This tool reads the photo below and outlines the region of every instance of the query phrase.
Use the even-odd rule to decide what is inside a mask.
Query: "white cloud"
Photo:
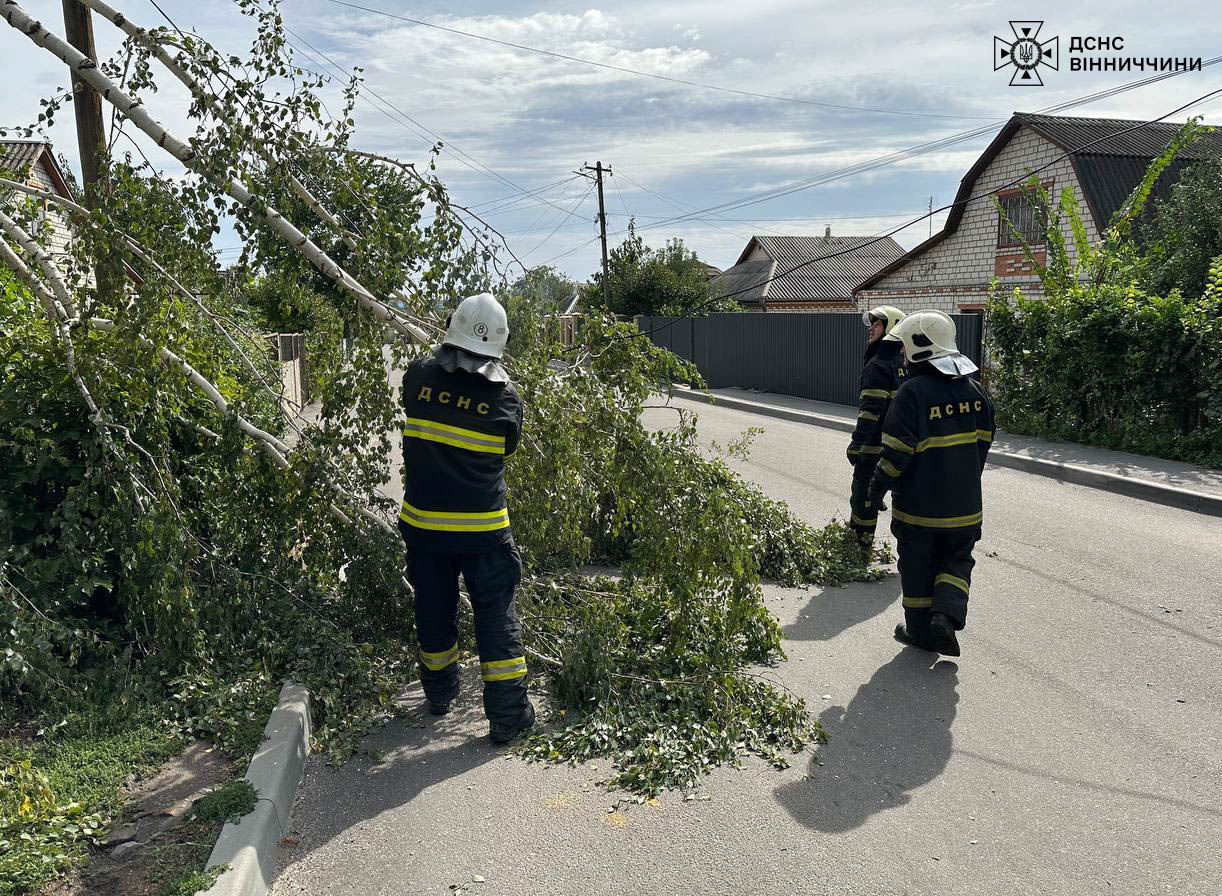
[[[475,203],[514,192],[479,164],[520,185],[534,188],[559,180],[584,161],[598,159],[681,204],[702,208],[743,199],[981,125],[977,120],[841,112],[678,85],[518,49],[336,6],[326,0],[294,0],[281,8],[288,24],[345,69],[363,65],[369,88],[476,160],[443,155],[439,168],[460,201]],[[867,17],[855,6],[819,6],[792,0],[759,0],[749,7],[684,0],[663,4],[634,0],[571,12],[556,8],[469,2],[460,16],[417,12],[403,0],[368,0],[375,6],[507,42],[669,77],[826,103],[1005,120],[1014,109],[1032,110],[1136,78],[1131,74],[1054,72],[1042,91],[1016,91],[988,62],[993,34],[1005,32],[1008,16],[987,0],[961,0],[928,12],[901,0],[879,0]],[[722,215],[726,217],[861,216],[852,222],[832,222],[834,232],[871,232],[886,212],[923,207],[930,193],[948,200],[988,137]],[[1099,21],[1114,22],[1136,55],[1210,56],[1211,33],[1190,23],[1211,20],[1212,4],[1187,0],[1173,17],[1132,0],[1085,0],[1045,26],[1053,35],[1096,33]],[[53,84],[66,83],[63,66],[16,32],[1,26],[0,45],[17,88],[0,92],[0,123],[19,123],[37,116],[37,97]],[[686,223],[645,231],[654,243],[679,234],[716,265],[730,263],[753,228],[822,233],[822,220]],[[1146,87],[1072,113],[1129,118],[1154,117],[1205,91],[1216,75],[1208,70]],[[243,52],[250,39],[249,23],[228,4],[165,0],[163,6],[181,27],[196,28],[226,51]],[[357,110],[359,146],[422,161],[433,138],[363,103]],[[178,133],[191,133],[182,90],[163,77],[164,90],[148,100],[153,113]],[[554,227],[563,213],[549,205],[538,205],[492,214],[493,224],[506,230]],[[539,250],[539,261],[580,245],[592,232],[586,207]],[[624,181],[617,183],[629,212],[663,218],[677,209]],[[557,263],[583,277],[597,264],[598,245],[589,245]],[[57,147],[75,161],[76,147],[70,109],[51,132]],[[26,9],[49,24],[62,21],[57,0],[25,0]],[[146,26],[158,24],[145,5],[111,0]],[[100,46],[108,53],[118,45],[115,29],[94,17]],[[623,227],[624,210],[614,190],[607,195],[613,226]],[[510,239],[525,250],[547,235],[536,230]],[[168,156],[146,148],[171,171],[179,170]],[[335,107],[339,88],[328,88],[327,99]],[[560,205],[576,202],[575,190]]]

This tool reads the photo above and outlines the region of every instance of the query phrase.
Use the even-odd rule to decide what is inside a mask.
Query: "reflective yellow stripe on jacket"
[[[402,433],[403,437],[423,439],[473,451],[505,455],[505,436],[493,435],[459,427],[443,424],[420,418],[407,418]]]
[[[462,532],[484,532],[506,528],[510,525],[507,507],[487,512],[427,511],[416,508],[404,501],[399,519],[410,526],[433,531]]]
[[[913,525],[931,528],[954,528],[967,527],[981,524],[983,517],[982,512],[964,516],[943,518],[918,516],[906,513],[893,507],[892,512],[893,519]]]
[[[884,445],[898,451],[911,454],[913,452],[913,448],[902,441],[888,434],[884,433],[881,440]]]
[[[979,441],[992,441],[993,432],[985,430],[975,430],[926,438],[917,444],[915,451],[919,453],[931,448],[951,447],[960,445],[973,444]]]

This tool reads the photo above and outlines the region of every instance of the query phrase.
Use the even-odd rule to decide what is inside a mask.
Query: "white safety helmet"
[[[975,363],[959,352],[956,341],[956,329],[953,320],[943,312],[935,310],[922,310],[913,313],[904,318],[882,338],[891,341],[899,341],[903,344],[906,359],[910,363],[927,361],[944,373],[954,376],[964,375],[974,372],[978,369]]]
[[[905,318],[904,313],[897,308],[883,305],[871,309],[862,313],[863,324],[867,327],[871,326],[874,321],[879,320],[885,323],[884,333],[890,333],[897,324]]]
[[[482,293],[464,298],[449,318],[447,332],[442,344],[463,349],[473,354],[496,359],[502,358],[509,335],[506,312],[497,300],[490,293]]]

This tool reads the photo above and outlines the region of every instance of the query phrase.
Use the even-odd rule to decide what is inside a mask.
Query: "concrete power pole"
[[[594,171],[597,186],[599,206],[599,219],[602,255],[603,289],[604,304],[609,307],[609,273],[605,206],[604,202],[603,173],[611,174],[611,168],[602,166],[600,161],[596,161],[596,165],[592,168],[587,164],[582,167],[581,171]]]
[[[73,101],[82,171],[85,204],[92,209],[95,205],[95,194],[100,174],[100,161],[105,142],[101,97],[74,72],[72,76]],[[97,55],[90,12],[79,0],[62,0],[66,37],[69,43],[87,57],[96,61]]]

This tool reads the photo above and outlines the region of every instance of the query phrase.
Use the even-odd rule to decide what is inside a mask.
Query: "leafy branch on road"
[[[381,491],[390,441],[403,411],[385,376],[384,346],[400,366],[443,328],[437,312],[462,294],[507,284],[496,276],[493,249],[452,209],[441,181],[350,152],[355,79],[339,117],[326,115],[313,79],[293,62],[276,10],[243,3],[258,32],[247,59],[224,58],[200,39],[160,30],[130,32],[117,59],[91,69],[11,2],[4,7],[7,22],[105,88],[122,127],[138,126],[186,165],[188,174],[172,179],[129,157],[110,156],[88,212],[72,211],[75,238],[67,258],[46,255],[47,218],[17,178],[4,183],[6,264],[0,271],[0,624],[6,633],[0,665],[0,719],[12,725],[31,718],[75,722],[103,707],[155,707],[168,727],[242,748],[278,683],[290,677],[310,687],[320,746],[343,757],[414,672],[412,605],[392,504]],[[801,701],[748,670],[780,658],[780,628],[761,602],[761,576],[791,584],[872,578],[841,525],[812,529],[698,449],[691,421],[663,434],[644,430],[640,410],[658,385],[695,375],[682,362],[596,314],[583,326],[576,363],[558,370],[542,307],[510,298],[516,334],[510,366],[527,404],[526,443],[509,468],[515,532],[527,561],[521,601],[531,651],[565,711],[527,750],[550,761],[611,755],[619,770],[613,783],[641,794],[692,782],[713,766],[753,752],[777,763],[821,736]],[[330,334],[345,327],[353,343],[350,362],[327,367],[318,426],[285,417],[274,388],[280,374],[264,349],[278,284],[294,283]],[[188,139],[168,133],[144,111],[165,46],[177,47],[170,71],[195,93]],[[242,258],[226,270],[206,247],[229,216],[246,242]],[[575,571],[587,562],[619,566],[623,579],[591,582]]]

